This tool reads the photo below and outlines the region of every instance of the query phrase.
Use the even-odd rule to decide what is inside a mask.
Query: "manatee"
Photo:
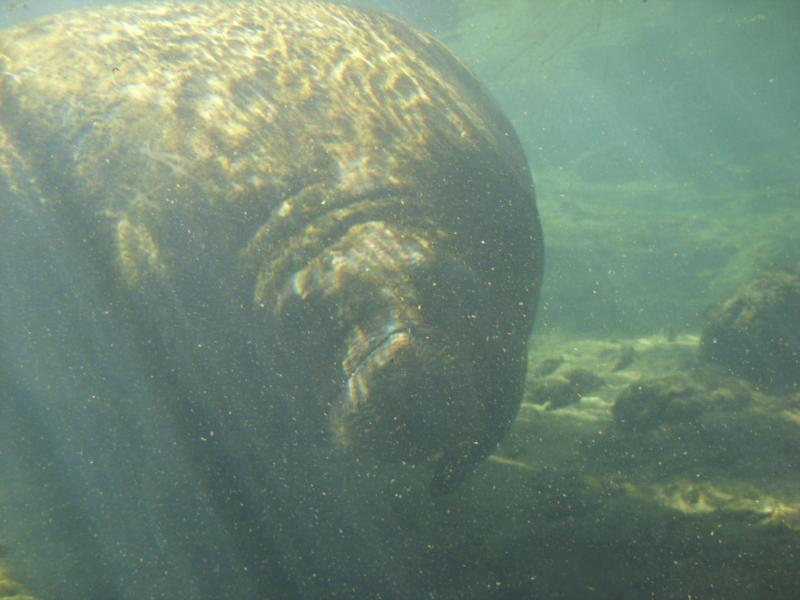
[[[506,434],[521,402],[527,350],[543,268],[542,238],[527,161],[511,125],[479,82],[441,44],[392,17],[320,2],[267,2],[149,3],[70,12],[15,27],[0,33],[0,263],[2,270],[0,371],[3,402],[2,451],[26,458],[15,474],[40,491],[62,530],[70,526],[96,544],[95,597],[138,597],[155,592],[141,583],[150,568],[164,597],[210,597],[215,594],[261,595],[274,584],[308,595],[343,569],[311,540],[337,541],[346,519],[342,470],[369,461],[434,465],[430,490],[435,494],[451,492]],[[340,547],[369,562],[376,547],[351,538]],[[396,581],[347,579],[341,590],[395,585]],[[181,536],[164,527],[165,523],[186,522]],[[127,566],[127,556],[138,556],[148,568]],[[204,573],[210,556],[220,577]],[[275,554],[283,557],[273,569],[263,567]],[[169,571],[192,576],[169,582]]]

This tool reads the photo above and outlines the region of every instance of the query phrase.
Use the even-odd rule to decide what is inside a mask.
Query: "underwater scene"
[[[260,0],[139,2],[0,0],[0,600],[288,598],[463,599],[792,599],[800,597],[800,72],[800,4],[786,0]]]

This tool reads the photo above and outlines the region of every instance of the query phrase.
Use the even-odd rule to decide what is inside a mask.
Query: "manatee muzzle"
[[[369,453],[379,459],[394,462],[413,462],[448,450],[467,439],[476,438],[485,423],[484,409],[475,397],[471,358],[464,348],[442,333],[427,331],[390,322],[372,335],[357,327],[348,338],[347,357],[343,363],[346,381],[333,417],[334,435],[342,446]]]

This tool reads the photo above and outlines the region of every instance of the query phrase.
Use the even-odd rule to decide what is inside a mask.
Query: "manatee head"
[[[505,431],[498,430],[493,397],[487,400],[482,380],[483,343],[487,336],[481,325],[484,315],[492,310],[481,294],[476,276],[461,257],[433,234],[420,233],[420,228],[405,229],[373,221],[353,226],[338,242],[330,246],[292,277],[291,291],[295,304],[327,316],[312,319],[321,324],[316,331],[337,348],[334,355],[339,378],[336,392],[327,409],[332,440],[338,447],[367,454],[383,461],[414,463],[437,455],[441,462],[435,486],[445,492],[460,476],[462,465],[470,465],[484,457]]]
[[[486,408],[477,396],[474,380],[472,349],[457,337],[433,324],[403,322],[392,315],[371,330],[358,327],[352,332],[347,344],[348,355],[344,362],[345,382],[331,418],[336,441],[346,447],[366,450],[380,459],[390,461],[416,461],[457,446],[466,438],[477,438],[487,421]]]

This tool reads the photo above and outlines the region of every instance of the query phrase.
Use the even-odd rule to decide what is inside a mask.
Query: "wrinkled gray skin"
[[[507,432],[521,400],[527,344],[542,270],[542,243],[527,164],[511,127],[476,81],[438,43],[392,19],[324,4],[237,3],[128,6],[67,14],[0,33],[0,488],[1,531],[15,575],[45,598],[377,597],[421,597],[436,586],[408,534],[382,512],[381,464],[415,464],[434,494],[451,493]]]

